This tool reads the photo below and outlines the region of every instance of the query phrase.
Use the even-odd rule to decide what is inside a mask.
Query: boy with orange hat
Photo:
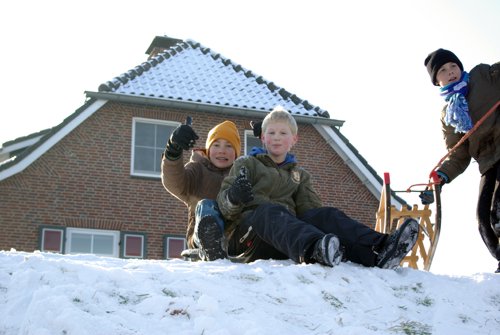
[[[199,138],[190,125],[181,125],[175,129],[169,139],[163,156],[161,168],[162,183],[166,190],[186,204],[188,208],[188,226],[186,234],[187,246],[191,249],[199,249],[199,255],[201,259],[210,261],[225,257],[223,230],[224,230],[224,222],[218,210],[215,200],[223,179],[229,172],[235,159],[239,156],[241,149],[241,140],[235,124],[230,121],[224,121],[213,128],[208,132],[205,148],[193,149],[189,162],[184,164],[182,158],[182,151],[192,149]]]

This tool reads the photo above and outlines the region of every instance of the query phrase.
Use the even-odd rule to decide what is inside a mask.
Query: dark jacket
[[[500,160],[500,108],[497,108],[495,112],[487,118],[467,140],[453,153],[445,160],[439,170],[445,173],[451,181],[465,171],[473,157],[478,163],[480,173],[483,174]],[[500,98],[500,62],[491,66],[486,64],[479,64],[470,71],[469,76],[469,92],[466,98],[469,106],[469,111],[473,124],[476,124]],[[461,133],[455,133],[455,128],[451,126],[447,126],[444,121],[446,105],[441,114],[442,129],[446,147],[449,151],[465,134]]]
[[[196,248],[192,241],[194,229],[196,204],[202,199],[210,199],[215,200],[224,177],[229,173],[230,168],[220,169],[212,164],[203,149],[193,150],[189,163],[184,165],[182,159],[178,159],[174,161],[164,158],[162,159],[161,174],[163,186],[173,195],[186,204],[188,208],[188,223],[186,235],[187,243],[188,248]]]

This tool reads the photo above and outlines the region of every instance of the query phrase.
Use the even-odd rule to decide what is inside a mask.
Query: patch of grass
[[[421,283],[416,283],[415,286],[411,287],[412,290],[417,293],[422,293],[423,291],[423,284]]]
[[[116,295],[119,299],[119,304],[124,305],[131,303],[132,304],[137,304],[150,297],[150,295],[148,294],[139,294],[132,297],[127,296],[119,294],[114,294],[115,297]]]
[[[267,297],[274,301],[278,304],[282,304],[288,300],[286,298],[274,297],[268,294],[266,294]]]
[[[409,335],[432,335],[432,329],[429,325],[414,321],[404,321],[399,324],[388,329],[392,332]]]
[[[490,300],[492,304],[496,306],[500,306],[500,294],[496,294],[496,295],[491,296]]]
[[[177,294],[174,292],[166,288],[162,289],[163,294],[165,294],[165,295],[173,298],[177,297]]]
[[[467,315],[463,314],[459,314],[458,317],[461,321],[461,322],[465,324],[471,321],[472,319]]]
[[[261,281],[262,279],[261,277],[253,274],[242,274],[240,277],[240,279],[248,281],[257,282]]]
[[[422,305],[428,307],[432,306],[434,304],[434,300],[433,299],[429,297],[426,297],[422,299],[417,299],[416,303],[419,305]]]
[[[312,284],[313,282],[313,281],[309,279],[302,275],[298,275],[300,276],[297,276],[298,281],[304,284]]]
[[[402,285],[404,286],[392,287],[392,288],[396,293],[397,296],[401,292],[406,292],[411,290],[412,291],[416,293],[422,293],[424,292],[422,283],[417,283],[414,285],[410,286]]]
[[[336,308],[339,309],[344,307],[344,305],[340,300],[330,293],[325,291],[322,291],[322,295],[324,300]]]

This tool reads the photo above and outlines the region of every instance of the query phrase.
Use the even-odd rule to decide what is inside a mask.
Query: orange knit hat
[[[241,147],[241,142],[239,134],[236,126],[233,122],[229,121],[225,121],[215,126],[215,127],[210,130],[207,137],[206,144],[205,148],[206,148],[208,154],[209,149],[213,142],[219,139],[223,139],[228,141],[232,145],[234,149],[236,154],[236,159],[240,155]]]

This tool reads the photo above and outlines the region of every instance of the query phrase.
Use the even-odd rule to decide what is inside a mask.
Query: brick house
[[[354,218],[368,225],[374,225],[382,184],[382,180],[339,130],[344,122],[330,118],[328,112],[304,100],[194,41],[185,41],[162,36],[155,38],[146,52],[148,60],[99,87],[97,92],[86,91],[87,101],[60,124],[52,128],[4,143],[0,150],[0,250],[16,249],[30,252],[36,250],[64,253],[92,253],[114,257],[160,259],[176,258],[184,247],[187,212],[185,205],[171,195],[163,188],[160,178],[160,158],[171,131],[189,116],[193,117],[193,127],[200,137],[198,144],[203,145],[210,127],[227,119],[234,121],[240,130],[244,152],[259,143],[251,131],[250,121],[261,119],[277,105],[283,106],[293,114],[299,125],[300,140],[294,151],[302,165],[313,174],[315,186],[326,205],[338,207]],[[396,197],[392,204],[400,205],[405,202]],[[188,159],[190,153],[184,153],[184,161]]]

